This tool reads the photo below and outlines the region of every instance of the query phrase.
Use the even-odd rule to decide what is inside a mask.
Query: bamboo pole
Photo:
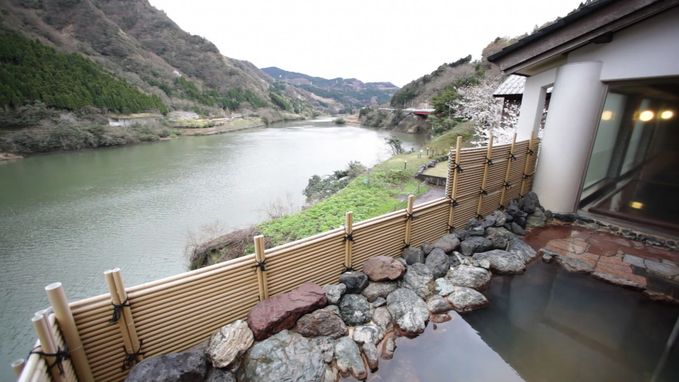
[[[345,256],[344,265],[346,269],[352,269],[352,260],[353,238],[353,213],[354,212],[350,211],[345,213],[345,227],[344,225],[345,233]]]
[[[535,133],[533,132],[530,137],[528,146],[527,151],[525,155],[525,160],[522,178],[520,192],[519,197],[524,195],[525,186],[527,178],[530,165],[530,155],[534,155],[533,150],[533,144],[535,136]]]
[[[122,311],[133,352],[138,353],[136,357],[140,360],[144,359],[143,353],[141,351],[141,343],[138,337],[134,320],[132,315],[131,308],[129,308]],[[128,297],[125,289],[120,270],[119,268],[115,268],[112,275],[120,302],[128,301]]]
[[[122,315],[122,311],[126,311],[126,307],[122,307],[121,313],[116,323],[118,325],[123,342],[126,354],[131,354],[135,352],[125,321],[125,317]],[[111,299],[111,303],[118,306],[122,304],[125,300],[121,300],[113,276],[113,272],[119,269],[117,268],[115,269],[106,271],[104,274],[106,283],[109,289]]]
[[[481,215],[481,212],[484,194],[487,193],[485,189],[487,184],[487,179],[492,156],[492,152],[493,138],[492,133],[489,138],[486,154],[484,169],[482,180],[481,187],[479,194],[478,202],[477,206],[476,215],[479,216]]]
[[[265,248],[264,243],[264,235],[258,235],[254,237],[255,251],[255,257],[257,264],[257,268],[256,268],[259,291],[260,301],[268,298],[268,291],[266,269],[266,257],[264,252]]]
[[[514,152],[517,135],[517,133],[514,133],[512,141],[510,148],[509,156],[507,160],[507,164],[504,181],[501,195],[499,203],[501,208],[504,207],[505,198],[506,196],[506,192],[509,186],[508,182],[510,177],[512,165],[515,159],[515,154]]]
[[[69,350],[70,357],[79,381],[84,382],[94,381],[91,369],[77,328],[65,294],[61,283],[57,282],[49,285],[45,287],[49,301],[54,311],[57,323],[63,335]]]
[[[405,237],[404,242],[406,246],[409,246],[411,241],[412,231],[413,210],[414,204],[415,196],[411,194],[408,196],[406,210],[407,218],[405,228]]]
[[[448,221],[448,226],[449,230],[453,228],[454,212],[458,188],[459,176],[459,172],[457,166],[461,165],[460,164],[461,158],[461,153],[462,137],[458,136],[456,141],[455,152],[455,157],[454,161],[450,165],[450,170],[447,182],[452,182],[450,189],[450,194],[446,196],[450,199],[450,207]],[[451,149],[451,159],[452,157],[452,147]]]
[[[21,374],[23,370],[25,365],[25,361],[22,359],[17,359],[11,363],[11,366],[13,370],[18,378]]]
[[[53,337],[51,328],[46,315],[42,311],[36,313],[32,320],[34,329],[39,339],[42,352],[49,354],[56,354],[58,350]],[[49,356],[45,355],[44,358],[47,365],[54,365],[53,367],[49,367],[48,370],[54,382],[59,382],[64,381],[64,379],[60,372],[60,368],[54,364],[58,361],[56,356]]]

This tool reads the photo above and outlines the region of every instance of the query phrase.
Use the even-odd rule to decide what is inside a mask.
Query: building
[[[635,0],[618,1],[601,0],[587,2],[568,15],[540,29],[489,57],[489,61],[498,64],[505,73],[526,77],[517,129],[520,139],[536,133],[540,126],[548,89],[553,88],[549,110],[546,117],[534,187],[546,208],[563,213],[583,209],[591,213],[635,223],[674,235],[679,234],[679,88],[679,1]]]

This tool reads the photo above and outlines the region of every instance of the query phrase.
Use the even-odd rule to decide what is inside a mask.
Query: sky
[[[475,59],[480,57],[482,49],[498,36],[514,36],[533,31],[534,27],[566,14],[577,7],[582,0],[562,0],[556,1],[534,0],[497,1],[477,0],[458,1],[454,0],[243,0],[236,1],[200,0],[149,0],[152,5],[162,10],[183,29],[189,33],[202,36],[213,42],[225,56],[250,61],[260,68],[276,66],[286,70],[327,78],[357,78],[365,82],[388,81],[400,86],[434,70],[440,65],[471,54]]]

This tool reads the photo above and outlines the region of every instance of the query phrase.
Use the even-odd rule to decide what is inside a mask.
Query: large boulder
[[[367,372],[360,350],[355,342],[350,337],[342,337],[335,343],[335,355],[337,366],[341,375],[344,377],[349,377],[350,375],[357,379],[362,380],[367,379]]]
[[[305,337],[313,337],[326,336],[334,338],[338,338],[347,334],[347,327],[338,313],[333,309],[323,308],[302,316],[297,322],[294,330]]]
[[[537,194],[531,191],[519,199],[519,208],[525,212],[532,215],[540,205]]]
[[[406,272],[406,267],[394,258],[387,256],[377,256],[367,259],[363,265],[363,271],[371,281],[391,281],[399,279]]]
[[[361,347],[366,360],[371,371],[375,371],[378,369],[379,359],[379,353],[375,344],[366,342]]]
[[[280,294],[257,303],[250,311],[247,318],[247,322],[254,335],[255,339],[260,340],[264,339],[284,329],[288,329],[292,328],[300,317],[305,314],[323,307],[327,304],[327,299],[324,291],[319,285],[308,282],[287,293]]]
[[[428,310],[433,314],[438,314],[447,312],[452,308],[450,302],[446,298],[439,295],[435,295],[430,297],[427,303]]]
[[[340,283],[345,284],[346,288],[346,292],[351,294],[360,293],[368,284],[368,277],[365,273],[356,271],[349,271],[341,274],[339,279]]]
[[[346,291],[346,285],[341,283],[336,284],[331,284],[323,286],[326,296],[329,304],[337,304]]]
[[[420,298],[425,299],[434,293],[434,279],[433,274],[429,267],[424,264],[419,264],[408,265],[408,269],[403,279],[402,285],[406,288],[413,290]]]
[[[387,297],[387,308],[398,326],[406,335],[416,335],[423,332],[429,317],[429,312],[426,303],[412,290],[404,288],[399,288]]]
[[[487,229],[487,233],[486,237],[490,240],[492,244],[492,248],[497,249],[501,249],[506,250],[511,240],[513,240],[516,236],[515,234],[508,230],[502,227],[491,227]]]
[[[460,265],[450,269],[446,276],[446,278],[452,285],[477,289],[484,289],[491,280],[491,273],[486,269],[479,267],[464,265]]]
[[[511,240],[506,250],[519,257],[526,263],[530,262],[538,254],[532,247],[522,240],[516,237],[512,240]]]
[[[536,208],[534,212],[529,215],[526,220],[526,226],[530,228],[541,227],[545,225],[547,218],[545,214],[540,208]]]
[[[393,324],[392,317],[387,307],[379,307],[374,310],[372,317],[372,321],[381,329],[384,334],[393,328]]]
[[[492,242],[488,239],[484,237],[478,236],[471,236],[461,242],[460,249],[461,253],[466,256],[470,256],[475,253],[490,250],[493,246]]]
[[[523,272],[525,269],[525,262],[518,256],[509,252],[501,250],[494,250],[475,254],[473,257],[476,261],[487,260],[490,264],[490,268],[494,273],[503,274],[517,274]]]
[[[454,234],[446,234],[431,245],[435,248],[438,248],[442,250],[446,253],[450,253],[455,250],[459,246],[460,242],[459,238]]]
[[[245,321],[241,320],[236,321],[223,327],[211,336],[206,352],[214,368],[223,368],[227,367],[239,356],[249,349],[252,345],[254,341],[254,337],[252,332]]]
[[[445,277],[441,277],[443,278],[437,278],[435,281],[435,290],[436,294],[442,296],[446,296],[451,293],[454,289],[455,285],[447,278]]]
[[[463,287],[456,287],[447,297],[454,310],[461,313],[466,312],[484,307],[488,305],[488,301],[484,295],[474,289]]]
[[[442,277],[447,273],[450,268],[450,261],[448,256],[443,250],[439,248],[435,248],[427,257],[425,261],[425,265],[428,266],[431,270],[434,278]]]
[[[133,367],[125,380],[129,382],[201,382],[205,379],[208,369],[207,358],[205,352],[201,350],[195,350],[179,353],[175,353],[147,358]]]
[[[408,266],[416,263],[424,263],[425,259],[425,252],[419,247],[408,247],[403,249],[402,255]]]
[[[386,298],[388,294],[392,292],[399,287],[397,282],[370,282],[368,286],[362,291],[362,295],[366,297],[369,302],[373,302],[380,298]]]
[[[245,355],[238,371],[238,380],[248,382],[273,382],[284,381],[311,382],[322,381],[325,375],[326,367],[321,351],[313,346],[313,342],[308,340],[299,334],[284,330],[263,341],[256,343]]]
[[[370,320],[370,304],[364,296],[356,294],[347,294],[342,297],[339,304],[340,314],[343,321],[348,325],[354,326],[363,324]]]

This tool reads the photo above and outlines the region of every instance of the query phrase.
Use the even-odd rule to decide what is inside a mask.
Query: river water
[[[181,138],[165,142],[116,148],[42,155],[0,165],[0,367],[0,380],[10,380],[9,362],[28,353],[34,338],[29,321],[34,312],[49,305],[42,287],[52,282],[61,281],[71,301],[105,292],[103,271],[115,267],[121,267],[125,284],[129,286],[186,271],[185,247],[192,237],[200,236],[201,232],[239,228],[265,220],[270,206],[275,203],[295,210],[304,205],[303,189],[312,174],[328,174],[355,159],[370,166],[391,156],[384,137],[396,135],[403,141],[405,149],[423,144],[424,137],[392,133],[357,127],[336,127],[328,120],[279,124],[272,128],[250,130],[214,136]]]

